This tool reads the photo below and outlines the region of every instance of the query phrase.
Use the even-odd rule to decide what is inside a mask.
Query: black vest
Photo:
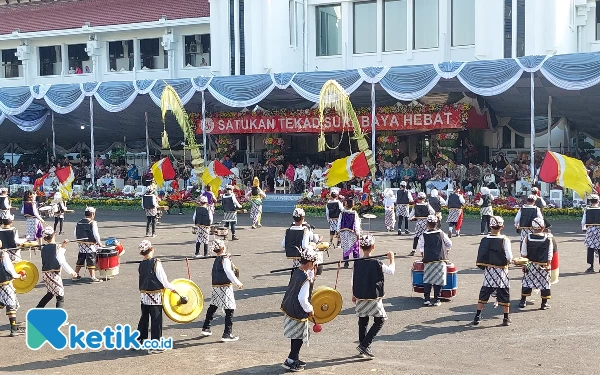
[[[206,226],[210,226],[210,218],[208,209],[205,207],[197,207],[195,213],[195,225]]]
[[[42,266],[42,271],[60,271],[61,269],[60,263],[58,262],[57,255],[57,251],[58,247],[57,244],[47,244],[42,246],[41,250]]]
[[[223,261],[224,256],[217,256],[213,264],[212,271],[212,286],[228,286],[232,284],[224,270]]]
[[[224,211],[226,212],[230,212],[235,211],[235,206],[233,201],[233,197],[230,195],[228,196],[224,196],[222,200],[222,206]]]
[[[537,217],[537,207],[522,207],[521,210],[521,215],[519,223],[519,227],[522,228],[530,228],[532,225],[533,220]]]
[[[15,228],[3,229],[5,228],[0,228],[0,241],[2,241],[2,249],[13,249],[17,247],[17,245],[15,241],[15,233],[16,229]]]
[[[0,251],[0,283],[4,283],[13,280],[13,276],[5,269],[3,260],[4,252],[5,251]]]
[[[157,292],[162,290],[165,288],[162,284],[158,279],[156,275],[156,267],[159,260],[155,258],[149,258],[151,259],[146,259],[141,262],[138,268],[139,276],[139,290],[143,292]]]
[[[85,218],[81,220],[76,224],[76,237],[79,242],[86,242],[95,244],[97,242],[94,236],[93,231],[93,223],[95,222],[89,219]]]
[[[418,219],[424,219],[428,217],[430,213],[429,214],[428,204],[415,204],[414,207],[415,214],[414,217]]]
[[[65,206],[63,202],[58,202],[56,205],[57,209],[57,213],[61,214],[65,213]]]
[[[532,234],[534,233],[528,235],[526,239],[527,253],[527,257],[530,262],[536,263],[547,264],[548,262],[548,252],[552,237],[547,236],[544,234]]]
[[[481,207],[489,207],[491,204],[491,200],[490,195],[483,195],[481,198],[483,202],[482,203]]]
[[[4,196],[0,197],[0,210],[9,210],[10,208],[10,204],[9,197],[7,196]]]
[[[588,225],[600,225],[600,207],[588,207],[585,212],[586,217],[586,221],[585,224]]]
[[[448,208],[461,208],[464,206],[463,205],[460,200],[460,197],[455,193],[451,193],[448,199]]]
[[[483,269],[488,266],[495,267],[499,267],[503,268],[508,266],[508,261],[504,249],[504,241],[509,240],[502,236],[495,236],[492,238],[488,237],[484,237],[481,241],[479,246],[476,265]]]
[[[404,189],[401,189],[397,191],[397,204],[408,204],[410,203],[409,196],[409,192],[408,191]]]
[[[544,207],[543,202],[542,204],[542,199],[538,197],[535,203],[535,207],[536,206],[542,210]]]
[[[304,310],[298,300],[298,296],[305,282],[308,282],[308,276],[304,271],[296,270],[292,275],[281,305],[281,310],[289,317],[296,320],[304,321],[308,318],[308,314]],[[309,303],[310,301],[310,292],[309,294]]]
[[[353,285],[352,287],[353,295],[356,299],[371,300],[384,297],[384,275],[382,269],[382,261],[374,259],[363,260],[364,261],[355,262],[353,274]]]
[[[447,259],[446,256],[444,249],[443,250],[442,232],[438,231],[433,232],[423,232],[424,244],[423,263],[428,263]]]
[[[300,252],[302,249],[302,243],[304,235],[306,229],[302,230],[297,230],[287,229],[285,236],[285,250],[287,258],[296,259],[300,259]]]
[[[437,213],[441,212],[441,203],[438,197],[430,197],[429,200],[429,204],[434,210]]]
[[[144,209],[151,209],[155,207],[154,204],[154,196],[152,195],[144,195],[142,199]]]
[[[327,205],[329,216],[329,218],[336,219],[340,217],[341,211],[339,206],[339,202],[335,201],[337,202],[328,202]]]

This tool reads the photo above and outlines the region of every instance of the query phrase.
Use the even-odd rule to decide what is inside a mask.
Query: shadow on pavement
[[[2,371],[10,373],[21,371],[30,372],[36,370],[43,370],[64,367],[75,364],[82,363],[86,363],[93,364],[93,362],[107,361],[129,357],[135,357],[143,355],[147,355],[147,351],[114,350],[104,350],[100,351],[88,351],[71,354],[64,357],[53,360],[46,360],[36,361],[24,364],[3,367]]]
[[[279,364],[264,365],[260,365],[237,370],[218,373],[217,375],[236,374],[259,374],[264,375],[285,374],[290,372],[285,369]],[[367,361],[369,360],[356,357],[342,357],[340,358],[330,359],[312,362],[308,360],[306,367],[307,371],[333,366],[356,363],[357,362]]]

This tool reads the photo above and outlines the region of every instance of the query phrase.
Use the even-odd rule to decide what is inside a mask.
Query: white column
[[[349,69],[352,64],[353,48],[353,2],[343,1],[341,4],[342,30],[342,55],[341,53],[342,61],[342,69]]]
[[[148,122],[148,114],[149,113],[145,112],[145,126],[146,146],[146,156],[147,166],[148,170],[150,168],[149,159],[150,159],[149,152],[149,141]]]
[[[91,179],[93,188],[94,190],[96,185],[95,182],[95,152],[94,129],[94,116],[93,107],[94,109],[93,100],[93,96],[89,96],[90,105],[90,139],[91,143],[90,150],[91,158],[90,156],[91,162]]]
[[[407,1],[407,15],[408,19],[406,24],[407,26],[407,60],[413,60],[413,52],[414,44],[413,46],[414,28],[414,16],[413,18],[414,10],[413,1]]]
[[[450,61],[451,30],[451,6],[450,2],[444,1],[438,1],[438,18],[439,28],[438,45],[439,51],[440,61]]]
[[[516,57],[517,43],[517,0],[512,0],[512,40],[511,57]]]
[[[68,52],[68,46],[65,44],[61,44],[61,72],[60,74],[61,78],[61,82],[64,83],[64,76],[69,73],[68,72],[70,67],[69,65]]]
[[[552,115],[552,98],[553,97],[549,96],[548,107],[548,131],[547,135],[548,139],[548,151],[551,151],[552,144],[551,141],[551,135]]]
[[[141,55],[140,44],[139,40],[136,36],[133,40],[134,58],[134,79],[137,79],[137,71],[141,70]]]
[[[383,23],[384,12],[383,8],[384,4],[383,5],[383,0],[377,0],[377,18],[376,22],[377,28],[376,44],[377,58],[377,62],[382,62],[383,38],[383,27],[384,21]]]
[[[234,0],[234,25],[235,47],[235,74],[238,75],[240,74],[240,38],[239,21],[240,23],[239,16],[239,0]]]
[[[54,111],[52,111],[51,114],[52,135],[53,156],[56,158],[56,152],[55,133],[55,120]]]
[[[534,74],[533,71],[530,75],[530,135],[530,149],[531,177],[534,181],[535,177],[535,165],[534,161],[535,143],[535,128],[534,119],[535,115],[534,106]]]

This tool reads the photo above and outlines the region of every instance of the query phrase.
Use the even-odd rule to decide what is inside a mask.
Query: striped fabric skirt
[[[303,321],[299,321],[291,318],[286,315],[284,318],[284,337],[291,339],[301,339],[305,342],[308,342],[309,336],[309,324],[308,320]]]
[[[396,207],[396,216],[400,216],[407,217],[409,216],[409,205],[407,204],[398,204]]]
[[[47,291],[55,296],[64,296],[65,292],[63,283],[62,278],[60,272],[51,271],[53,272],[43,272],[42,277],[44,283],[47,289]]]
[[[26,222],[26,239],[30,241],[35,241],[41,238],[42,238],[43,227],[41,223],[37,218],[33,217],[27,217]]]
[[[259,223],[261,215],[262,215],[262,202],[259,204],[254,201],[251,201],[250,216],[252,220],[253,225],[255,225]]]
[[[415,236],[413,236],[417,238],[419,237],[426,231],[427,225],[427,220],[425,219],[420,219],[416,221],[415,230]]]
[[[393,207],[389,208],[385,207],[385,224],[387,229],[392,229],[395,227],[395,223],[396,221],[394,209]]]
[[[371,300],[357,300],[355,309],[357,317],[382,317],[387,320],[387,315],[384,308],[382,298]]]
[[[521,242],[525,240],[527,238],[528,234],[530,234],[532,233],[532,229],[530,228],[524,228],[520,229]]]
[[[224,213],[224,217],[223,222],[230,222],[237,223],[237,211],[229,211]]]
[[[508,268],[501,268],[491,267],[487,266],[484,271],[484,277],[482,286],[486,287],[497,288],[509,288],[510,286]]]
[[[462,212],[462,209],[458,208],[451,208],[450,207],[449,212],[447,219],[447,223],[457,223],[459,220],[460,216]]]
[[[197,226],[196,237],[196,242],[198,243],[205,244],[209,244],[210,226]]]
[[[524,274],[522,281],[522,286],[526,288],[539,289],[550,289],[551,281],[551,275],[550,271],[545,269],[542,265],[532,263],[528,268],[528,272]]]
[[[447,272],[446,263],[442,261],[426,263],[424,265],[423,283],[427,284],[446,286],[446,278]]]
[[[7,309],[6,314],[16,313],[20,306],[17,297],[15,289],[12,283],[4,284],[0,285],[0,309],[6,307]]]
[[[328,218],[330,233],[333,232],[337,232],[337,228],[339,219],[337,218],[330,218],[329,220]]]
[[[594,249],[600,249],[600,226],[589,226],[587,228],[584,242],[585,246]]]
[[[233,288],[230,284],[229,286],[224,286],[212,287],[212,291],[211,300],[210,304],[226,310],[227,309],[236,309],[236,301],[235,301]]]
[[[6,219],[10,217],[10,210],[0,210],[0,219]]]

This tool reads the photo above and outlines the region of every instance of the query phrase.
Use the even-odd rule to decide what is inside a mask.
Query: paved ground
[[[600,274],[582,274],[586,268],[583,238],[577,221],[554,222],[554,229],[561,255],[561,281],[553,286],[552,310],[538,311],[539,299],[522,312],[517,309],[520,287],[520,269],[512,269],[512,327],[501,327],[501,310],[488,305],[484,312],[484,322],[477,328],[468,327],[474,312],[483,273],[474,266],[479,237],[478,222],[468,218],[463,229],[464,236],[455,239],[450,258],[458,267],[458,296],[439,307],[423,307],[421,296],[411,294],[411,265],[416,258],[405,256],[410,250],[413,238],[382,232],[383,224],[381,217],[371,223],[376,236],[376,253],[391,251],[399,253],[395,277],[386,277],[385,305],[389,318],[373,345],[377,359],[366,361],[355,358],[357,330],[350,289],[350,270],[340,271],[338,288],[344,297],[344,309],[334,321],[324,325],[321,333],[312,335],[309,347],[302,347],[301,358],[308,362],[306,373],[315,374],[369,373],[402,374],[490,374],[591,374],[596,373],[599,329],[597,288]],[[246,290],[236,291],[237,307],[233,332],[241,337],[240,341],[226,344],[218,342],[222,330],[223,316],[216,318],[212,337],[200,339],[199,333],[206,308],[198,320],[189,324],[177,324],[165,318],[164,335],[175,338],[175,350],[157,355],[126,351],[54,351],[46,346],[35,353],[27,349],[24,336],[10,339],[5,318],[0,319],[0,372],[36,374],[140,374],[144,373],[245,374],[279,374],[285,371],[279,366],[289,353],[289,342],[282,334],[282,313],[278,310],[290,274],[269,274],[269,270],[289,266],[280,249],[284,228],[290,221],[289,215],[267,214],[260,230],[250,230],[247,214],[240,218],[239,241],[229,243],[231,253],[243,255],[235,258]],[[100,329],[120,323],[136,325],[139,318],[139,295],[137,291],[137,265],[121,265],[121,273],[114,279],[100,284],[76,283],[66,280],[66,304],[70,322],[83,329]],[[139,260],[136,249],[143,237],[145,220],[141,211],[100,211],[97,217],[102,238],[114,236],[122,240],[127,250],[121,261]],[[192,255],[194,242],[190,226],[191,214],[165,216],[155,239],[158,256]],[[192,278],[210,298],[210,261],[198,260],[190,263]],[[46,290],[40,283],[32,292],[20,296],[19,320],[23,319],[28,308],[34,307]],[[169,279],[187,277],[185,262],[164,263]],[[335,268],[329,268],[317,281],[317,285],[334,286],[336,275]],[[314,218],[310,221],[327,237],[327,226],[324,219]],[[78,213],[67,217],[66,232],[71,235]],[[76,261],[75,246],[71,244],[66,255],[71,265]],[[510,228],[507,233],[513,240],[513,253],[517,255],[516,232]],[[38,253],[32,258],[39,267],[40,261]],[[24,234],[24,223],[20,220],[18,227]],[[330,260],[337,260],[338,254],[331,254]]]

